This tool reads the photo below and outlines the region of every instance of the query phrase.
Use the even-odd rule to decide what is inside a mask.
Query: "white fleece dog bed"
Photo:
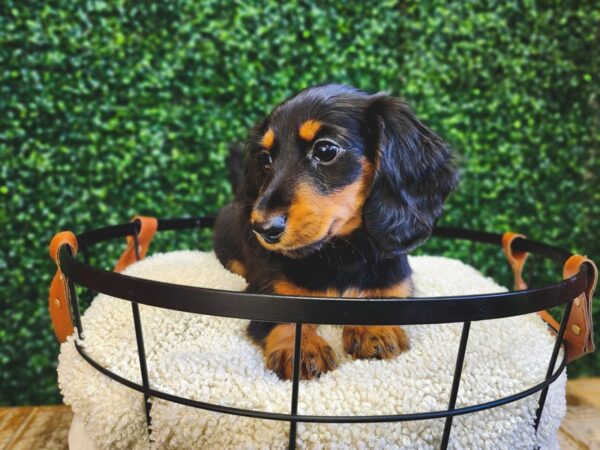
[[[142,395],[115,382],[93,369],[75,350],[72,336],[61,348],[58,371],[59,384],[65,403],[71,405],[77,421],[82,422],[86,437],[98,449],[187,448],[206,449],[286,449],[289,423],[223,415],[152,399],[152,444],[148,441]],[[245,335],[246,321],[190,314],[141,306],[150,382],[153,388],[198,400],[243,408],[289,413],[291,385],[266,369],[260,351]],[[319,326],[319,333],[329,341],[339,357],[339,367],[315,381],[300,382],[299,413],[337,415],[395,414],[446,409],[462,324],[407,326],[412,348],[391,361],[352,360],[342,351],[341,326]],[[529,388],[543,379],[554,340],[544,323],[535,315],[472,323],[456,407],[497,399]],[[501,407],[454,418],[449,448],[459,449],[530,449],[540,444],[543,449],[558,449],[557,430],[565,413],[565,373],[550,388],[537,437],[533,427],[537,395]],[[412,422],[373,424],[298,424],[299,449],[438,449],[445,420],[438,419]],[[83,317],[85,350],[101,364],[120,375],[141,384],[130,303],[99,294]],[[246,286],[243,279],[223,269],[212,252],[180,251],[154,255],[125,269],[128,275],[194,286],[241,290]],[[437,257],[411,257],[417,296],[435,296],[499,292],[506,290],[460,261]],[[72,449],[83,442],[72,436]]]

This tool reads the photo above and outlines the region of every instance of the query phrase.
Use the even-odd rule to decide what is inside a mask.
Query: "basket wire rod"
[[[69,277],[67,280],[68,281],[69,299],[75,327],[76,327],[77,331],[78,338],[82,340],[82,335],[83,331],[79,306],[75,285]],[[68,250],[71,255],[73,254],[69,247]]]
[[[463,325],[456,361],[450,397],[448,411],[455,410],[457,396],[460,383],[463,366],[469,334],[471,322],[467,320]],[[444,450],[447,449],[450,434],[453,421],[453,416],[446,417],[442,438],[440,449]]]
[[[153,397],[191,407],[218,413],[262,419],[289,422],[295,418],[296,422],[309,423],[383,423],[438,419],[445,418],[450,415],[463,415],[490,409],[517,401],[541,391],[545,387],[552,383],[562,374],[567,365],[564,352],[558,370],[548,379],[517,393],[495,400],[473,405],[460,407],[453,410],[434,411],[396,415],[354,416],[318,416],[296,415],[273,413],[263,411],[242,409],[202,402],[170,394],[150,388],[149,393]],[[144,393],[143,386],[122,377],[107,369],[90,357],[76,341],[75,346],[80,355],[94,368],[111,379],[140,393]]]
[[[149,382],[143,334],[142,326],[139,308],[139,304],[135,301],[131,301],[136,340],[142,381],[142,385],[144,389],[144,404],[146,416],[146,421],[148,434],[150,435],[150,428],[151,422],[150,413],[151,405],[149,402]],[[133,237],[134,241],[136,260],[140,260],[138,236],[138,232],[137,227],[134,227]]]
[[[299,389],[300,365],[301,343],[302,323],[296,323],[295,328],[295,339],[294,348],[293,369],[292,390],[291,403],[291,416],[296,416],[297,412]],[[288,448],[291,450],[295,450],[296,446],[297,421],[291,419],[290,423],[289,440],[289,444]]]
[[[546,381],[552,376],[557,358],[558,358],[559,351],[563,341],[563,337],[566,329],[567,322],[569,318],[573,301],[571,301],[566,304],[563,314],[550,359],[545,378]],[[539,400],[534,423],[534,427],[537,433],[545,403],[549,387],[548,385],[541,392]],[[566,353],[566,346],[563,351]]]

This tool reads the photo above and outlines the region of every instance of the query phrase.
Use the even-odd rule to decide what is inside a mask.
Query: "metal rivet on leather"
[[[579,335],[581,332],[581,328],[577,325],[573,325],[572,328],[572,330],[575,335]]]

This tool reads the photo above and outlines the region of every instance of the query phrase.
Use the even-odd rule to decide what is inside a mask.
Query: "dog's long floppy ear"
[[[363,219],[366,230],[386,257],[409,251],[428,238],[437,219],[440,216],[445,199],[457,183],[458,177],[449,148],[442,139],[420,122],[404,102],[383,93],[373,95],[369,101],[366,112],[368,134],[367,143],[376,167],[376,171],[369,196],[364,204]]]

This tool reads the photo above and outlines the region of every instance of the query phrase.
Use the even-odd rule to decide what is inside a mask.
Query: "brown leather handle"
[[[502,237],[502,247],[505,255],[513,272],[514,278],[514,290],[524,290],[528,287],[522,276],[522,272],[526,261],[529,254],[526,252],[517,252],[513,251],[512,246],[513,241],[517,238],[525,238],[525,235],[511,232],[505,232]],[[537,313],[548,325],[556,331],[559,329],[559,324],[550,313],[544,310]]]
[[[70,298],[68,283],[66,278],[60,269],[59,262],[59,253],[60,249],[63,245],[67,245],[71,248],[73,255],[77,255],[78,245],[76,237],[71,231],[63,231],[56,234],[51,241],[49,249],[50,256],[57,266],[57,270],[50,285],[49,296],[49,310],[55,334],[59,342],[65,342],[67,337],[74,333],[74,328],[71,315]]]
[[[526,252],[517,252],[513,251],[512,246],[513,241],[517,238],[525,238],[525,235],[511,232],[505,232],[502,237],[502,247],[514,275],[514,290],[522,290],[527,289],[527,285],[522,276],[522,272],[526,261],[529,254]],[[548,311],[539,311],[538,314],[548,325],[556,331],[560,328],[558,323]]]
[[[140,222],[140,229],[138,233],[138,249],[139,259],[143,259],[146,255],[153,237],[157,230],[158,222],[156,218],[143,216],[135,216],[132,220],[132,222]],[[127,246],[114,267],[114,272],[120,272],[130,265],[138,260],[135,247],[135,239],[131,236],[127,236]]]
[[[525,235],[511,232],[505,232],[502,237],[502,247],[514,275],[514,286],[515,290],[522,290],[527,289],[527,285],[522,277],[522,271],[527,258],[529,254],[526,252],[514,252],[511,245],[516,238],[525,238]]]
[[[593,333],[592,310],[592,298],[597,285],[598,275],[598,269],[593,261],[584,256],[578,255],[572,255],[565,263],[563,270],[563,278],[567,279],[577,274],[585,263],[587,267],[587,285],[585,291],[573,300],[572,308],[566,326],[564,338],[566,343],[568,362],[572,361],[589,353],[594,352],[595,348]]]
[[[68,281],[60,269],[59,262],[59,250],[64,245],[69,245],[75,257],[78,250],[77,237],[71,231],[64,231],[56,234],[51,241],[49,250],[51,257],[57,266],[57,270],[50,285],[49,296],[49,310],[55,334],[59,342],[65,342],[68,336],[73,335],[74,327],[72,319]],[[136,216],[131,220],[140,222],[140,230],[138,234],[138,253],[141,260],[147,253],[150,243],[157,229],[158,222],[154,217]],[[134,237],[127,236],[127,247],[119,259],[114,270],[118,272],[137,260]]]
[[[597,284],[598,274],[597,268],[593,261],[581,255],[574,255],[565,262],[563,269],[563,280],[575,275],[580,271],[583,264],[587,264],[588,272],[588,284],[585,292],[573,300],[573,305],[567,321],[564,337],[565,344],[567,349],[567,361],[570,362],[595,350],[595,345],[593,335],[592,308],[592,297]],[[515,290],[527,289],[527,285],[522,278],[522,271],[526,260],[528,256],[528,252],[514,252],[512,248],[513,240],[519,237],[526,238],[522,234],[507,232],[502,237],[502,247],[514,275]],[[537,313],[556,333],[561,326],[548,311],[541,311]]]

